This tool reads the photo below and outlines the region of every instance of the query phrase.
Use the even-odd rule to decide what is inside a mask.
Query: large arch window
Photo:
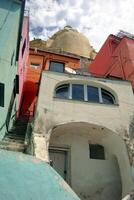
[[[69,84],[64,84],[57,87],[55,91],[55,97],[59,98],[63,98],[68,99],[77,100],[91,102],[99,103],[110,104],[114,104],[116,103],[114,95],[110,92],[103,88],[99,87],[92,86],[83,84],[77,84],[67,83]]]
[[[63,85],[62,85],[56,88],[56,97],[61,98],[63,98],[68,99],[69,97],[69,84],[65,84]]]

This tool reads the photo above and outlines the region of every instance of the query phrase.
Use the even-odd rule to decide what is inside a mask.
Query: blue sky
[[[30,11],[30,39],[36,38],[40,38],[45,40],[57,31],[67,25],[71,25],[72,27],[85,34],[88,38],[91,44],[97,51],[99,50],[109,34],[116,34],[119,30],[123,30],[134,34],[134,24],[133,20],[134,16],[134,0],[27,0],[26,6]]]

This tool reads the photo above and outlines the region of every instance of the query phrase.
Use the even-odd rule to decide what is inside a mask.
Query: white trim
[[[112,98],[113,102],[114,103],[104,103],[103,101],[102,94],[102,90],[103,88],[91,85],[85,84],[73,83],[67,82],[69,83],[64,83],[55,88],[55,95],[56,97],[56,92],[57,88],[62,87],[62,85],[67,84],[69,85],[68,98],[66,98],[64,99],[76,100],[78,99],[73,99],[72,96],[72,88],[73,84],[80,85],[82,85],[84,90],[84,99],[79,101],[82,101],[96,103],[102,103],[111,105],[115,105],[116,104],[116,100],[114,95],[110,92],[108,90],[104,89],[106,91],[107,95],[108,95]],[[99,97],[99,100],[94,102],[95,101],[92,101],[88,100],[88,86],[93,87],[95,87],[97,89]]]
[[[84,84],[84,101],[88,101],[87,88],[87,84]]]
[[[98,87],[99,97],[99,102],[102,103],[103,103],[102,94],[101,89],[102,88]]]
[[[70,83],[69,86],[69,99],[72,99],[72,83]]]

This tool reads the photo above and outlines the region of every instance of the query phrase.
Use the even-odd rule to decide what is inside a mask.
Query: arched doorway
[[[54,129],[50,138],[49,153],[50,159],[55,170],[70,184],[73,189],[79,196],[83,200],[116,200],[120,200],[122,195],[122,184],[120,172],[120,168],[118,162],[117,156],[115,152],[115,147],[113,142],[115,141],[117,136],[113,134],[104,128],[93,125],[86,123],[80,122],[78,123],[70,123],[58,126]],[[119,147],[120,146],[120,142],[118,142]]]

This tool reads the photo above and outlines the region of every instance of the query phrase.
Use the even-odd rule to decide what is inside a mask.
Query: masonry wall
[[[121,195],[123,196],[133,188],[130,164],[127,149],[123,140],[124,133],[129,136],[129,127],[134,111],[134,103],[133,105],[134,98],[130,82],[105,79],[99,79],[91,77],[68,74],[56,73],[47,71],[49,72],[43,72],[40,87],[37,105],[33,132],[35,145],[35,152],[36,156],[45,159],[49,161],[48,149],[49,145],[56,146],[54,145],[65,146],[70,146],[72,154],[71,155],[73,160],[71,160],[72,164],[71,170],[72,178],[72,184],[74,188],[80,196],[84,195],[88,196],[87,199],[89,199],[90,194],[86,191],[91,190],[90,183],[91,180],[95,187],[98,181],[96,177],[93,181],[94,171],[98,171],[99,176],[104,178],[104,182],[98,187],[100,192],[100,186],[104,187],[107,182],[107,177],[117,177],[117,173],[121,179],[121,188],[122,192]],[[105,104],[63,99],[55,98],[54,92],[57,85],[68,83],[68,82],[92,85],[106,89],[114,94],[116,100],[116,104],[112,105]],[[92,143],[94,139],[98,144],[103,144],[109,153],[108,159],[104,162],[99,160],[98,164],[87,159],[89,151],[88,150],[88,146],[90,139]],[[84,180],[79,183],[81,170],[83,171]],[[82,124],[86,123],[90,126],[88,127],[77,126],[77,122]],[[76,128],[70,127],[70,124],[75,124],[76,122]],[[64,125],[71,128],[66,132]],[[113,159],[114,155],[117,160],[115,165]],[[78,186],[84,188],[77,191]],[[111,195],[114,190],[109,188]],[[57,136],[53,135],[57,129]],[[95,129],[97,130],[93,137],[93,134]],[[84,130],[88,130],[85,136]],[[120,178],[116,181],[120,183]],[[101,198],[106,200],[106,197]],[[83,156],[83,150],[85,153]],[[79,163],[77,162],[79,157]],[[107,137],[104,136],[106,133]],[[107,189],[106,195],[108,193]]]
[[[43,72],[39,93],[38,103],[37,108],[38,116],[38,120],[44,116],[45,116],[44,120],[49,121],[44,125],[47,132],[50,127],[66,122],[75,121],[81,121],[88,122],[102,126],[106,127],[118,133],[123,134],[126,130],[128,133],[129,129],[130,122],[134,114],[134,98],[130,82],[112,80],[106,79],[98,79],[90,77],[82,76],[75,75],[50,72]],[[101,87],[106,89],[114,93],[116,100],[116,104],[114,105],[95,103],[80,101],[63,99],[55,98],[54,95],[55,86],[60,84],[69,82],[85,84],[84,83],[95,86]],[[42,125],[41,129],[42,131],[44,127]]]

